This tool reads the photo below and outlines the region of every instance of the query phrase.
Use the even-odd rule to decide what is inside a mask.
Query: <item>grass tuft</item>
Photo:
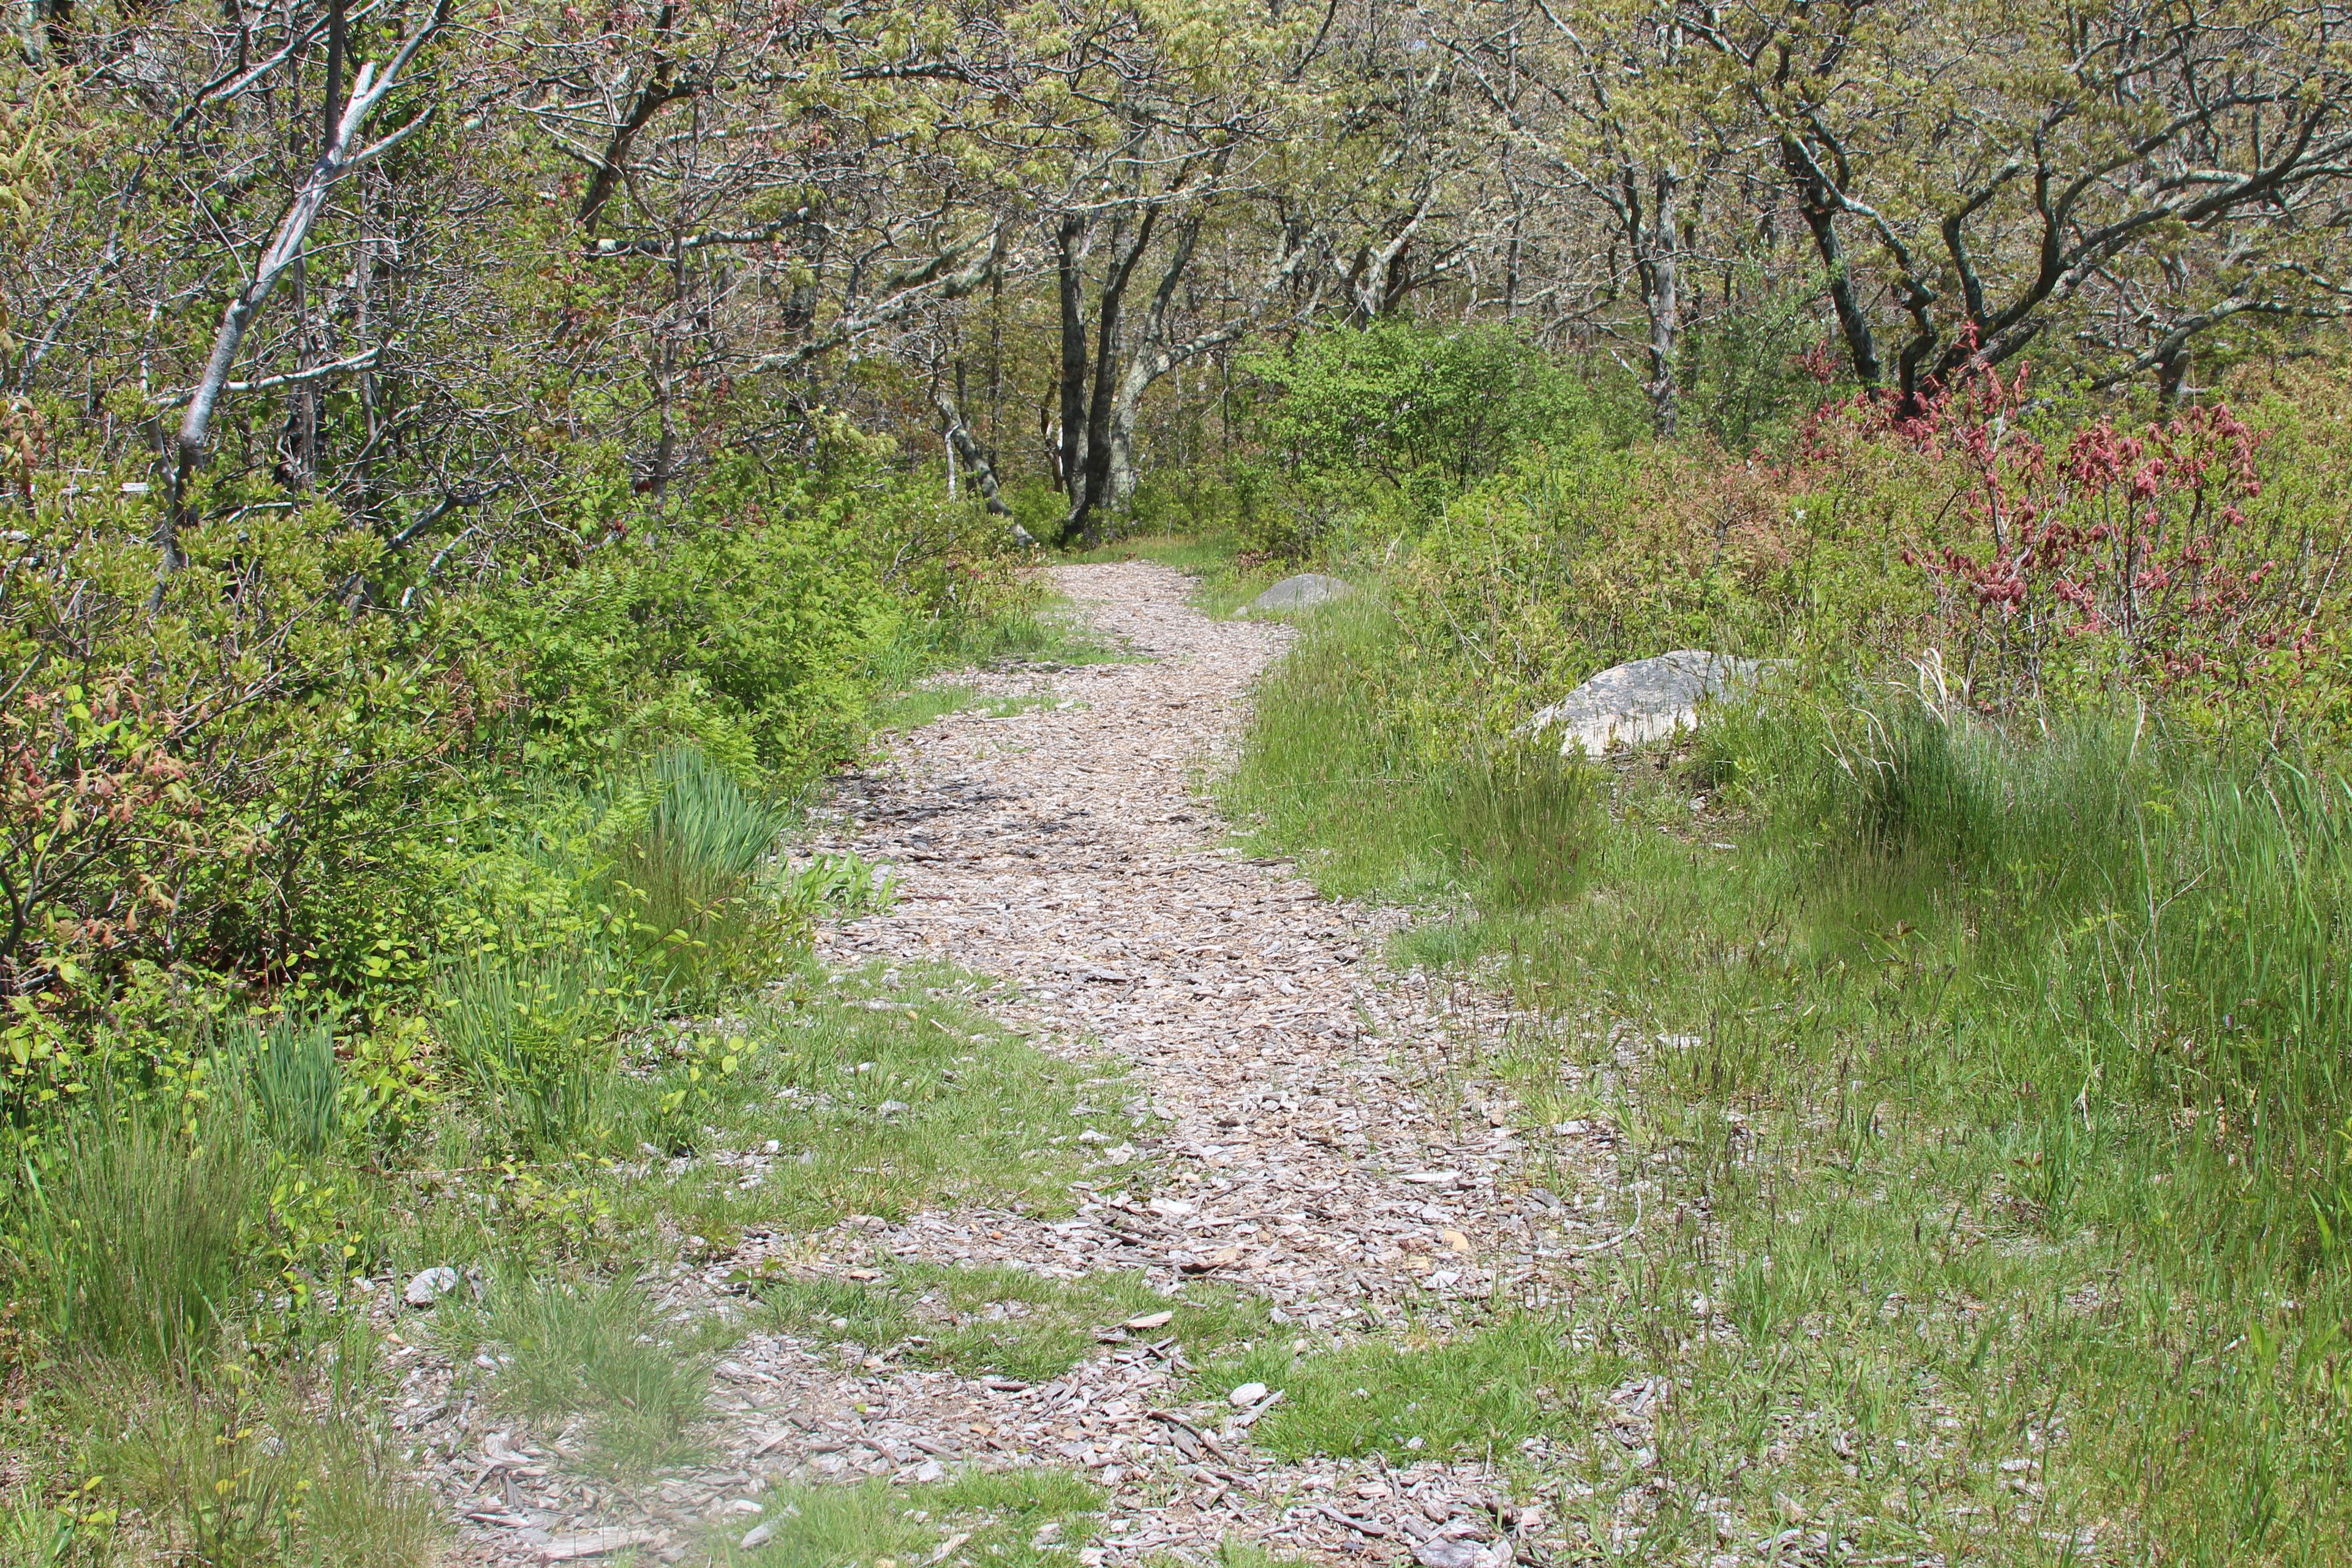
[[[1622,1371],[1613,1359],[1574,1347],[1558,1321],[1523,1313],[1506,1318],[1451,1340],[1426,1344],[1384,1339],[1302,1356],[1271,1344],[1210,1364],[1198,1377],[1202,1393],[1220,1395],[1244,1383],[1261,1383],[1284,1395],[1253,1428],[1255,1442],[1279,1458],[1384,1456],[1393,1460],[1496,1456],[1536,1434],[1577,1435],[1590,1429],[1593,1393],[1612,1386]]]
[[[1172,1299],[1152,1289],[1139,1273],[1105,1272],[1062,1279],[1006,1267],[949,1267],[901,1264],[884,1281],[862,1282],[828,1277],[776,1279],[756,1287],[771,1322],[787,1331],[877,1350],[901,1350],[909,1360],[975,1376],[987,1372],[1038,1383],[1058,1375],[1103,1349],[1102,1335],[1131,1319],[1172,1312],[1168,1325],[1136,1331],[1140,1338],[1176,1337],[1195,1358],[1265,1331],[1264,1306],[1218,1287],[1192,1285]]]
[[[703,1415],[716,1333],[730,1341],[738,1332],[715,1321],[698,1329],[671,1322],[634,1279],[541,1279],[511,1267],[497,1275],[482,1309],[442,1308],[435,1326],[462,1361],[486,1344],[500,1352],[492,1388],[499,1403],[526,1415],[587,1415],[593,1461],[610,1472],[632,1472],[687,1460],[698,1451],[688,1429]]]
[[[251,1269],[243,1246],[268,1194],[259,1165],[235,1119],[216,1116],[191,1132],[142,1107],[118,1114],[93,1114],[68,1125],[40,1169],[27,1169],[29,1256],[44,1259],[42,1268],[25,1269],[26,1286],[40,1299],[53,1341],[68,1352],[126,1356],[153,1367],[173,1363],[212,1344],[222,1315],[235,1313]]]
[[[878,1480],[852,1485],[787,1488],[767,1494],[765,1521],[776,1526],[769,1542],[751,1552],[726,1544],[720,1561],[745,1568],[843,1568],[844,1564],[940,1563],[954,1568],[1042,1568],[1047,1564],[1073,1565],[1097,1528],[1103,1498],[1097,1489],[1066,1472],[1045,1468],[971,1472],[938,1483],[898,1488]]]

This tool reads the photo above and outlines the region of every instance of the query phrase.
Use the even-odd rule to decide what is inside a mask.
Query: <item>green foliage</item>
[[[99,1056],[121,1051],[132,1077],[162,1068],[172,1033],[155,1015],[175,982],[157,983],[152,971],[167,967],[200,985],[208,973],[365,987],[389,951],[375,922],[424,924],[446,868],[412,849],[418,819],[446,805],[446,759],[465,746],[481,700],[477,667],[435,614],[397,619],[354,609],[344,594],[378,563],[378,545],[324,510],[260,509],[184,532],[188,564],[157,585],[150,517],[109,496],[45,503],[0,541],[0,688],[12,693],[0,720],[0,854],[9,908],[0,914],[0,989],[8,994],[6,1109],[19,1124],[110,1070]],[[79,1026],[109,994],[141,995],[105,1032]]]
[[[219,1071],[229,1100],[247,1110],[271,1142],[299,1153],[314,1156],[323,1152],[341,1122],[342,1078],[335,1052],[334,1025],[331,1015],[306,1016],[283,1014],[265,1020],[239,1019],[228,1026],[219,1051]]]
[[[1360,478],[1375,477],[1398,494],[1410,516],[1425,519],[1442,511],[1448,496],[1538,450],[1567,451],[1621,443],[1631,436],[1627,407],[1601,385],[1528,345],[1507,326],[1429,326],[1385,320],[1360,330],[1331,329],[1303,334],[1283,353],[1255,355],[1245,364],[1273,392],[1259,412],[1265,437],[1284,473],[1280,481],[1252,476],[1234,494],[1244,542],[1282,558],[1304,555],[1338,527],[1338,512],[1358,503]]]
[[[776,805],[755,798],[698,751],[681,746],[659,753],[606,808],[597,831],[613,845],[604,880],[609,905],[625,910],[628,929],[650,970],[668,990],[688,992],[719,979],[749,980],[772,966],[774,952],[801,937],[791,918],[801,905],[782,896],[771,861],[789,816]]]
[[[556,948],[506,955],[486,952],[454,959],[437,983],[439,1037],[456,1067],[495,1120],[542,1146],[567,1149],[593,1135],[616,1068],[615,1040],[623,1023],[635,1016],[638,1003],[623,978],[592,948]]]
[[[672,741],[690,742],[730,770],[748,775],[760,769],[796,777],[839,756],[855,737],[864,703],[863,668],[868,650],[894,635],[898,605],[848,528],[855,495],[826,494],[812,478],[795,484],[741,470],[714,479],[695,519],[625,531],[588,552],[578,567],[502,595],[489,608],[489,637],[520,662],[530,726],[525,755],[561,766],[607,765]]]

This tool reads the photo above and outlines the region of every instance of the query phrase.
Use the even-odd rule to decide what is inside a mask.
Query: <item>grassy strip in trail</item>
[[[482,1159],[506,1138],[453,1105],[427,1142],[442,1158],[432,1173],[352,1171],[339,1147],[299,1158],[226,1117],[196,1137],[142,1117],[90,1125],[49,1210],[61,1251],[45,1315],[70,1337],[7,1420],[12,1449],[41,1454],[59,1483],[100,1476],[74,1515],[27,1497],[5,1527],[67,1542],[32,1562],[108,1562],[118,1549],[205,1551],[227,1531],[368,1564],[419,1562],[440,1527],[400,1477],[400,1447],[376,1417],[378,1346],[354,1296],[323,1288],[257,1319],[235,1304],[272,1289],[263,1255],[223,1241],[285,1228],[299,1186],[324,1192],[364,1271],[394,1280],[437,1264],[476,1269],[487,1286],[478,1308],[458,1292],[435,1310],[428,1331],[497,1406],[531,1416],[590,1415],[589,1461],[610,1473],[687,1459],[710,1362],[741,1326],[667,1322],[632,1281],[639,1268],[688,1247],[724,1247],[743,1227],[821,1227],[849,1213],[897,1216],[925,1206],[977,1205],[1063,1213],[1079,1166],[1080,1097],[1117,1087],[986,1024],[969,1004],[977,984],[933,974],[928,986],[866,973],[789,990],[723,1024],[667,1032],[644,1068],[604,1078],[574,1125],[581,1148],[525,1165]],[[217,1475],[188,1456],[230,1458],[258,1443],[268,1458]],[[759,1182],[709,1155],[749,1151],[770,1162]],[[338,1414],[330,1432],[310,1420],[318,1401]],[[469,1365],[480,1351],[500,1362],[494,1374]]]
[[[1327,612],[1267,687],[1227,805],[1336,889],[1406,895],[1441,910],[1401,941],[1411,960],[1490,963],[1545,1022],[1499,1045],[1494,1062],[1530,1121],[1603,1107],[1631,1138],[1652,1216],[1618,1256],[1592,1260],[1576,1314],[1601,1351],[1674,1384],[1656,1418],[1656,1475],[1633,1474],[1603,1444],[1583,1453],[1584,1480],[1605,1495],[1637,1491],[1647,1560],[1819,1528],[1859,1552],[2051,1564],[2158,1552],[2168,1562],[2321,1563],[2352,1557],[2352,1345],[2344,1241],[2352,1210],[2352,1075],[2331,1043],[2352,1037],[2344,914],[2352,905],[2352,816],[2340,791],[2277,763],[2259,774],[2085,718],[2026,746],[1899,702],[1857,717],[1843,693],[1789,693],[1713,725],[1679,758],[1599,769],[1429,743],[1402,715],[1412,700],[1374,608]]]
[[[733,1568],[839,1568],[843,1564],[950,1563],[1017,1568],[1071,1563],[1099,1526],[1102,1494],[1087,1481],[1061,1470],[1034,1468],[992,1472],[974,1470],[941,1482],[898,1487],[878,1479],[857,1484],[791,1487],[765,1493],[762,1523],[772,1529],[769,1540],[751,1550],[740,1549],[732,1536],[716,1544],[716,1561]]]
[[[1203,1391],[1220,1395],[1241,1384],[1258,1382],[1284,1395],[1252,1429],[1254,1442],[1280,1458],[1381,1456],[1397,1464],[1422,1458],[1502,1459],[1530,1436],[1571,1440],[1591,1431],[1596,1395],[1613,1386],[1622,1372],[1614,1358],[1580,1349],[1569,1322],[1545,1315],[1512,1312],[1450,1341],[1367,1340],[1339,1349],[1304,1354],[1304,1342],[1260,1344],[1211,1363],[1198,1377]]]
[[[1006,1267],[950,1267],[901,1263],[880,1280],[866,1282],[825,1277],[782,1277],[755,1284],[767,1320],[787,1331],[828,1339],[866,1351],[901,1351],[909,1360],[973,1376],[992,1373],[1034,1383],[1054,1378],[1102,1349],[1102,1341],[1129,1321],[1165,1317],[1165,1323],[1134,1330],[1135,1339],[1176,1338],[1193,1360],[1269,1332],[1264,1304],[1215,1285],[1190,1284],[1173,1298],[1153,1290],[1139,1273],[1105,1272],[1062,1279]]]

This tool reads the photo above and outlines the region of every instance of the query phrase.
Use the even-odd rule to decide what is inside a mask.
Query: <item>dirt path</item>
[[[1466,1304],[1538,1300],[1574,1248],[1608,1234],[1528,1182],[1529,1140],[1545,1140],[1544,1168],[1592,1168],[1609,1158],[1604,1130],[1526,1131],[1475,1076],[1448,1071],[1465,1035],[1507,1026],[1490,1005],[1380,967],[1376,943],[1392,915],[1328,902],[1288,865],[1248,858],[1192,790],[1235,743],[1250,685],[1287,642],[1284,626],[1205,618],[1189,606],[1187,579],[1153,564],[1059,567],[1057,584],[1099,630],[1131,646],[1141,660],[986,679],[988,692],[1037,704],[1008,717],[955,714],[917,731],[885,767],[845,782],[834,843],[901,868],[895,906],[831,934],[835,963],[947,963],[1017,984],[1020,998],[999,1012],[1048,1049],[1122,1058],[1132,1138],[1100,1147],[1075,1217],[1053,1223],[1002,1213],[932,1214],[896,1226],[857,1218],[790,1246],[794,1268],[847,1273],[893,1259],[1002,1262],[1062,1275],[1140,1268],[1158,1284],[1206,1274],[1265,1296],[1296,1349],[1322,1349],[1413,1321],[1438,1332]],[[1228,1535],[1287,1553],[1493,1568],[1508,1560],[1501,1531],[1540,1532],[1544,1521],[1514,1509],[1486,1465],[1266,1460],[1248,1442],[1249,1412],[1193,1397],[1166,1345],[1124,1343],[1039,1388],[885,1364],[849,1368],[827,1347],[755,1333],[722,1363],[712,1398],[724,1466],[664,1489],[671,1519],[614,1523],[677,1562],[691,1519],[724,1519],[731,1499],[779,1479],[931,1479],[968,1463],[1083,1467],[1112,1500],[1090,1563],[1206,1557]]]

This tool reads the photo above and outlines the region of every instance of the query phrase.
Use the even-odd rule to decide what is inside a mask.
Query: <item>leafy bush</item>
[[[381,921],[425,925],[443,868],[407,850],[417,820],[442,800],[484,704],[486,674],[433,613],[401,619],[374,613],[352,596],[379,553],[369,534],[343,528],[331,511],[257,510],[185,531],[186,565],[158,584],[150,518],[109,496],[47,502],[0,542],[0,876],[8,906],[0,915],[0,992],[10,1003],[7,1103],[16,1119],[88,1081],[82,1031],[42,1025],[133,980],[141,965],[280,983],[305,971],[360,981]]]
[[[1921,573],[1933,592],[1932,635],[1955,684],[1979,706],[1997,710],[2135,687],[2210,722],[2254,721],[2279,736],[2341,704],[2313,686],[2325,626],[2344,600],[2336,568],[2351,537],[2340,508],[2266,498],[2265,437],[2222,405],[2191,407],[2131,432],[2100,418],[2066,432],[2028,418],[2029,369],[2009,379],[1978,364],[1952,384],[1908,402],[1864,396],[1824,412],[1804,433],[1805,479],[1889,508],[1904,520],[1903,563]]]
[[[1328,330],[1304,334],[1285,353],[1256,355],[1247,367],[1277,394],[1261,416],[1269,443],[1297,464],[1319,471],[1362,470],[1402,487],[1425,471],[1457,488],[1492,472],[1529,445],[1570,446],[1612,427],[1606,396],[1593,384],[1531,347],[1507,327],[1439,327],[1387,320],[1360,331]]]

